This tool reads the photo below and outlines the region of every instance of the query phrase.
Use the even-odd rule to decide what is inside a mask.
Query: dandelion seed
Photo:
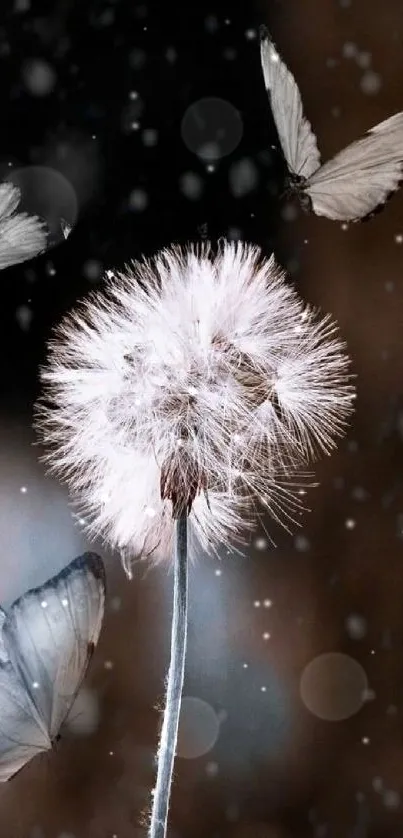
[[[165,838],[183,680],[187,629],[187,559],[202,549],[210,552],[241,538],[259,520],[259,499],[272,518],[289,528],[301,512],[301,483],[305,484],[307,461],[332,450],[352,411],[354,391],[350,381],[349,360],[334,323],[303,304],[273,260],[264,260],[258,248],[239,243],[221,243],[215,256],[209,242],[198,247],[165,249],[152,260],[135,263],[124,273],[108,274],[104,290],[93,293],[88,301],[62,321],[51,342],[48,361],[41,373],[45,393],[37,408],[37,428],[50,451],[45,458],[52,471],[68,483],[73,496],[82,506],[89,535],[101,536],[120,552],[128,575],[135,560],[165,561],[174,553],[174,605],[166,702],[158,754],[157,780],[152,803],[150,838]]]

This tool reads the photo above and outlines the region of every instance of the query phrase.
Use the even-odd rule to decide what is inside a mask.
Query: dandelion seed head
[[[153,260],[134,263],[122,273],[108,272],[103,290],[95,291],[58,326],[49,347],[48,361],[41,374],[45,392],[37,408],[37,428],[47,448],[48,467],[65,480],[84,511],[90,534],[103,537],[122,552],[127,570],[136,557],[160,561],[170,556],[173,536],[173,518],[185,510],[189,513],[190,549],[197,544],[208,551],[239,537],[256,519],[259,497],[274,519],[286,525],[299,513],[301,483],[306,482],[306,462],[322,452],[329,453],[345,429],[354,398],[348,357],[332,320],[302,303],[273,258],[264,261],[258,248],[238,242],[221,244],[215,255],[209,243],[184,249],[174,247],[161,251]]]

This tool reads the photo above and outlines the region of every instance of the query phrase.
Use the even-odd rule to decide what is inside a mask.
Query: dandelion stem
[[[165,707],[158,751],[157,776],[153,799],[149,838],[165,838],[174,760],[176,751],[182,691],[184,678],[187,632],[188,588],[187,548],[187,514],[180,516],[176,523],[174,573],[174,595],[171,637],[171,656],[167,682]]]

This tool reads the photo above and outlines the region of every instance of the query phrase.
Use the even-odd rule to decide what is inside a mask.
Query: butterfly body
[[[7,613],[0,609],[0,783],[8,780],[38,753],[50,750],[59,739],[59,731],[70,711],[86,672],[101,629],[104,609],[105,583],[103,563],[96,554],[87,553],[72,562],[59,574],[40,587],[29,591],[15,602]]]
[[[313,211],[312,202],[307,191],[306,192],[307,179],[299,175],[289,175],[286,180],[286,187],[283,194],[285,197],[297,200],[300,206],[305,213],[310,213]]]
[[[361,139],[352,143],[322,165],[316,139],[309,121],[304,114],[300,92],[293,76],[282,60],[274,45],[266,28],[261,26],[261,59],[264,79],[282,151],[288,170],[289,188],[297,195],[303,208],[330,219],[346,222],[368,219],[381,210],[391,195],[398,189],[403,177],[403,112],[399,112],[370,129]]]

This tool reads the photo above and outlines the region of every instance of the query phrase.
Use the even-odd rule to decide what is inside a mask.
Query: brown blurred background
[[[209,236],[240,236],[274,250],[306,300],[333,313],[349,346],[357,381],[357,409],[349,432],[336,453],[315,469],[321,486],[310,491],[301,529],[292,536],[268,525],[275,549],[261,531],[243,559],[234,554],[201,561],[191,572],[191,616],[184,707],[170,818],[170,838],[400,838],[403,834],[403,360],[403,191],[371,222],[342,229],[339,224],[306,215],[280,202],[282,161],[270,145],[276,141],[260,71],[257,26],[265,22],[298,83],[324,159],[403,106],[403,7],[400,0],[281,0],[267,4],[198,4],[192,8],[141,3],[61,1],[53,5],[14,0],[1,21],[2,100],[6,103],[1,153],[3,164],[52,166],[63,173],[75,189],[81,214],[70,239],[34,263],[3,273],[1,470],[0,509],[3,555],[0,564],[1,599],[6,602],[54,573],[86,546],[72,520],[65,494],[42,473],[30,429],[31,407],[38,388],[36,373],[52,323],[81,295],[99,283],[103,269],[173,241],[197,237],[199,225],[207,223]],[[74,721],[53,754],[37,759],[0,791],[0,836],[14,838],[142,838],[154,773],[153,763],[169,649],[172,579],[166,568],[138,571],[129,584],[116,557],[105,554],[108,574],[108,605],[103,631]],[[194,154],[181,128],[184,113],[196,100],[219,96],[241,112],[244,135],[209,167]]]

